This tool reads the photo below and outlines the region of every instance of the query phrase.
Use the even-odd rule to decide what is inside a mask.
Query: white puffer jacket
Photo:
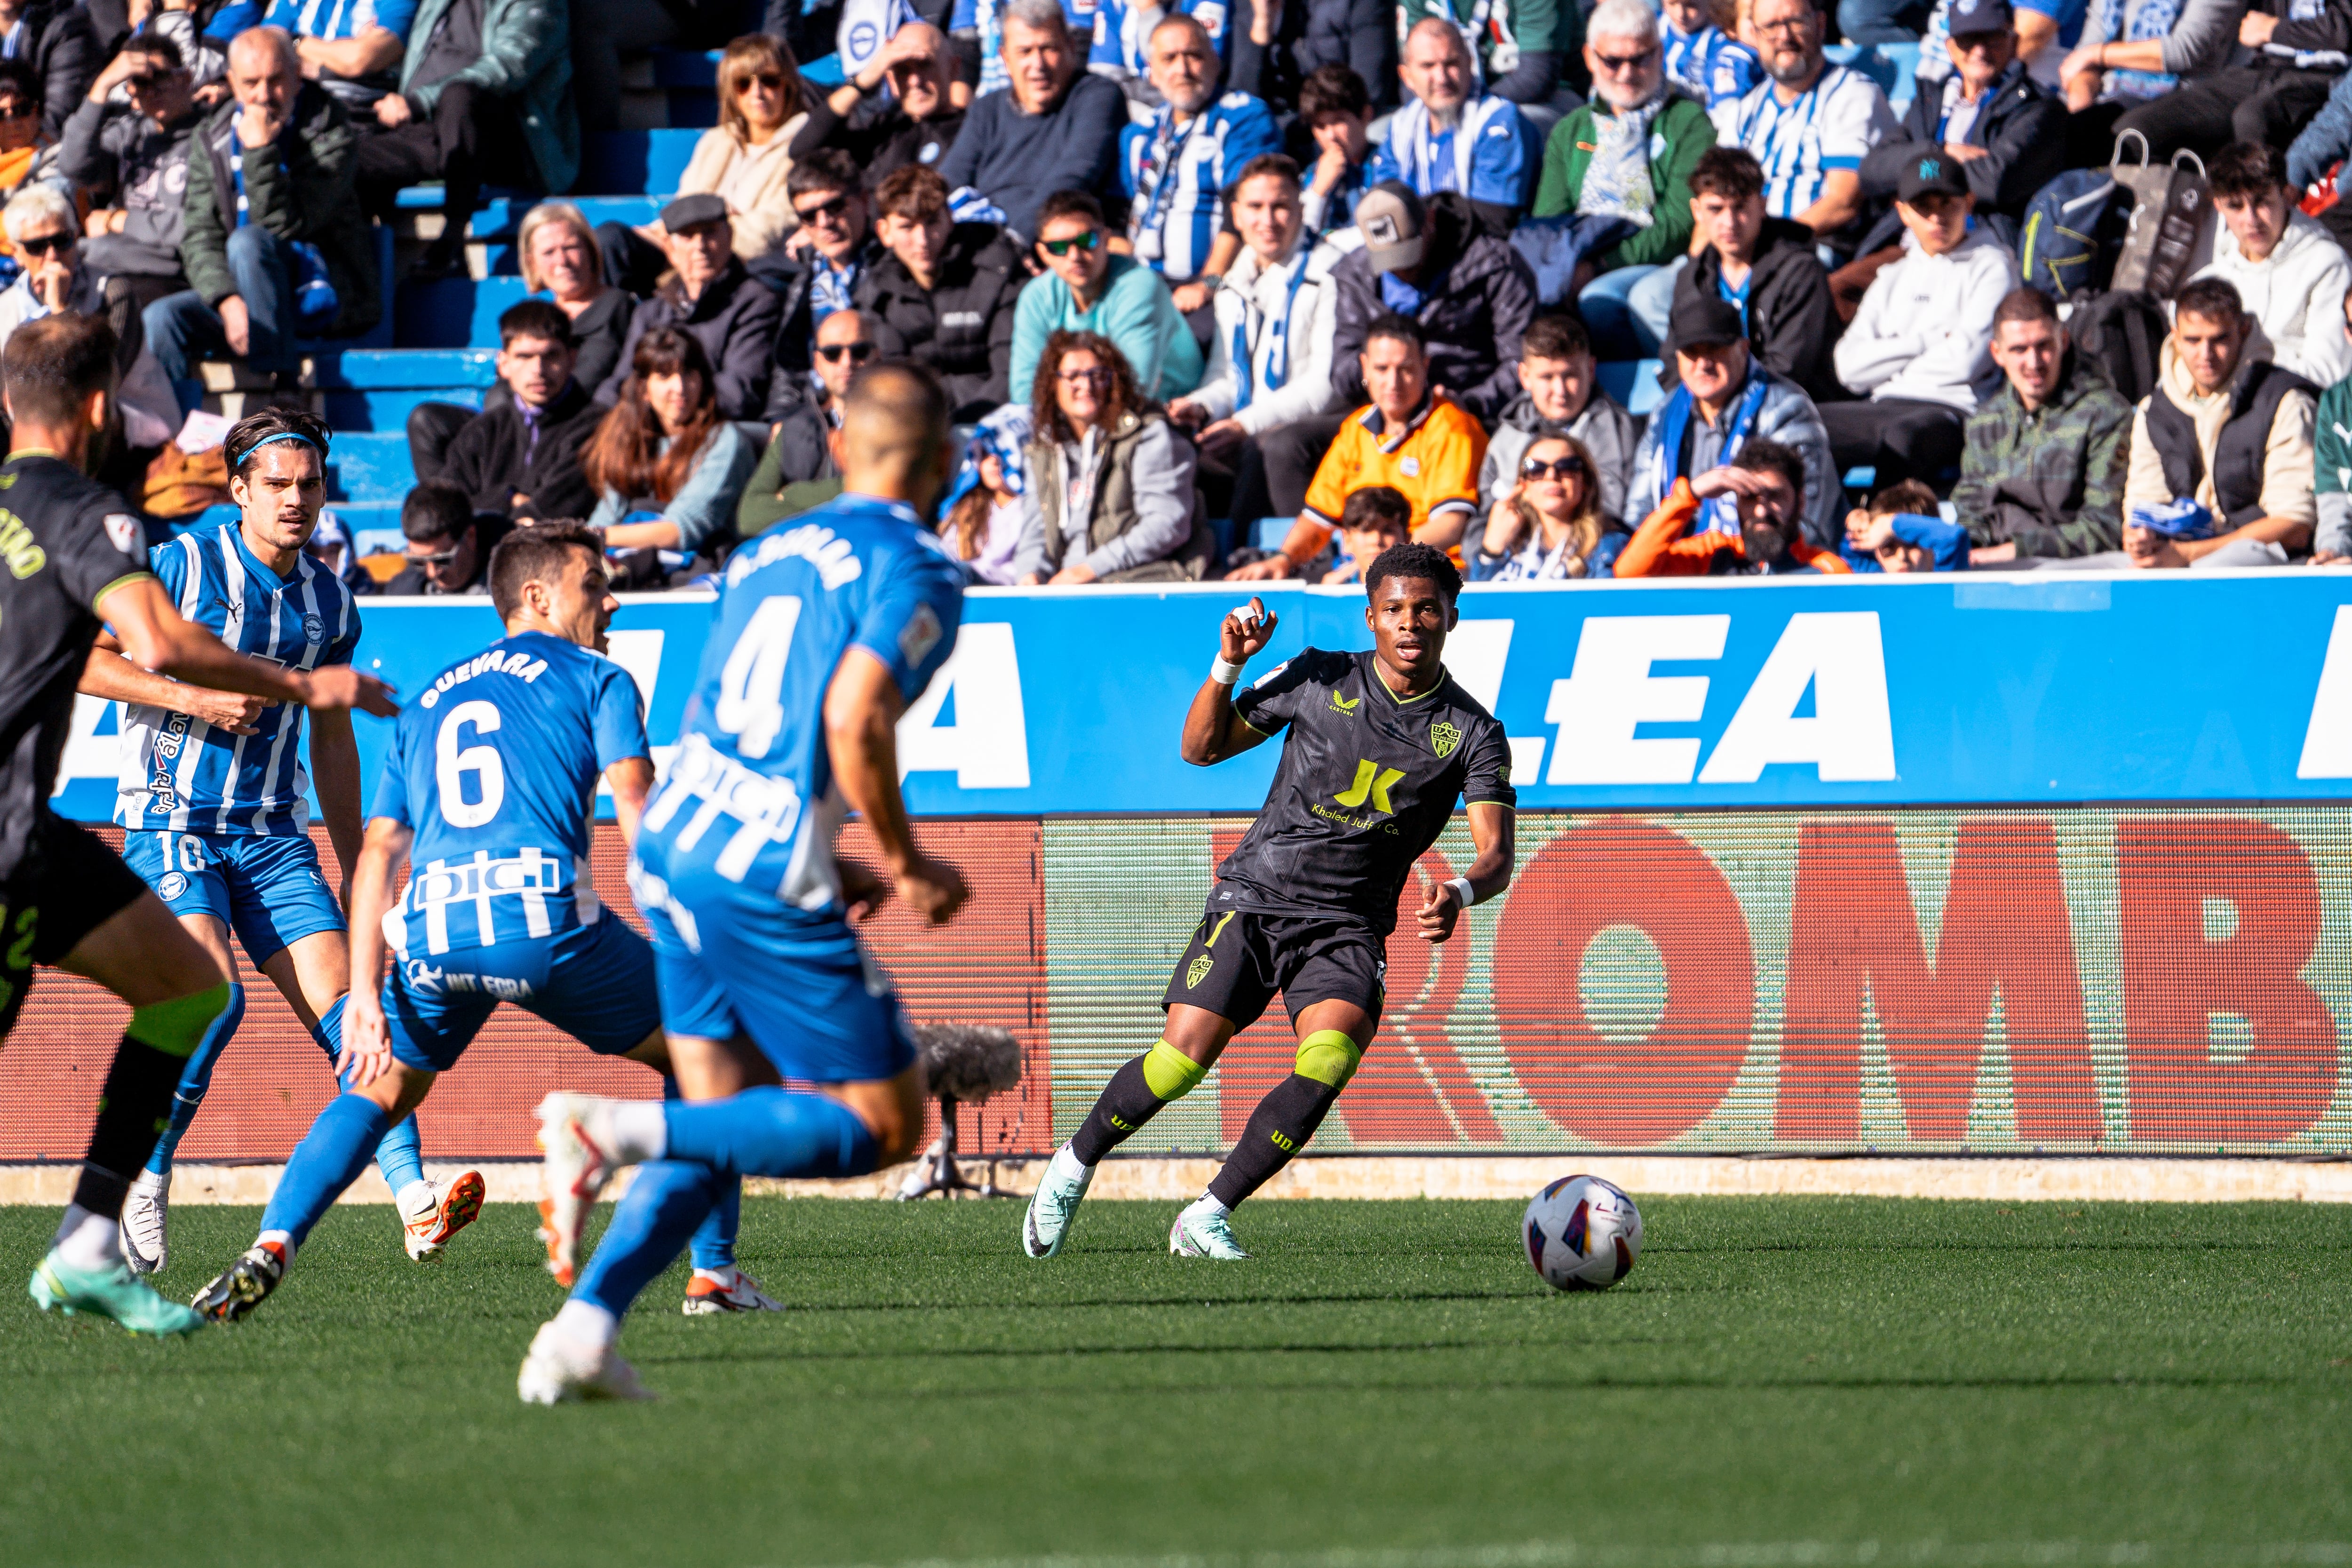
[[[2343,312],[2347,286],[2352,286],[2352,263],[2328,230],[2315,219],[2294,210],[2279,243],[2263,262],[2248,261],[2226,224],[2217,222],[2212,262],[2195,276],[2227,279],[2238,291],[2244,306],[2259,321],[2272,346],[2273,362],[2325,389],[2352,373],[2352,342],[2347,342]]]

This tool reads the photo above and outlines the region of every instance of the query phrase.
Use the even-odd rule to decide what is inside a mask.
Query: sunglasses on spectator
[[[406,552],[405,558],[410,563],[429,567],[449,566],[457,557],[461,547],[454,544],[447,548],[435,552],[424,552],[412,548]]]
[[[844,354],[848,355],[852,363],[863,363],[877,353],[877,346],[873,342],[860,341],[845,344],[817,345],[814,351],[820,357],[830,363],[838,361]]]
[[[736,79],[735,89],[739,93],[755,85],[766,91],[774,92],[782,90],[785,79],[780,72],[768,71],[744,74]]]
[[[1656,51],[1652,49],[1627,56],[1610,56],[1594,52],[1593,62],[1600,69],[1612,75],[1641,68]]]
[[[1101,241],[1098,231],[1089,230],[1078,236],[1055,240],[1041,240],[1040,244],[1050,256],[1059,258],[1067,256],[1073,247],[1085,252],[1092,252]]]
[[[813,222],[821,218],[830,221],[839,221],[846,212],[849,197],[845,194],[837,194],[813,206],[804,208],[795,205],[795,210],[805,222]]]
[[[27,237],[17,242],[17,248],[28,256],[47,256],[62,253],[71,248],[75,243],[73,237],[62,234]]]
[[[1057,379],[1064,384],[1073,385],[1091,384],[1108,384],[1110,379],[1110,373],[1106,369],[1099,367],[1080,368],[1057,372]]]
[[[1527,479],[1581,479],[1584,474],[1584,458],[1571,456],[1564,458],[1554,458],[1549,464],[1540,458],[1530,458],[1519,466],[1519,478]]]

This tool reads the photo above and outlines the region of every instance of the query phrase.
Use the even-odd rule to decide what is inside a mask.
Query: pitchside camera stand
[[[965,1025],[927,1025],[915,1030],[930,1089],[940,1101],[941,1133],[916,1162],[896,1195],[904,1202],[939,1193],[950,1197],[963,1192],[983,1198],[1020,1196],[995,1184],[995,1161],[990,1159],[987,1178],[977,1184],[963,1175],[958,1163],[958,1107],[963,1103],[978,1104],[1019,1084],[1023,1071],[1021,1047],[1009,1029]]]

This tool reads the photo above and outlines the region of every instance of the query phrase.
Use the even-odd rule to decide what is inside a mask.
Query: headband
[[[325,448],[311,437],[299,431],[288,430],[267,436],[254,442],[228,464],[232,468],[240,465],[263,447],[278,442],[290,440],[300,441],[314,447],[324,458]]]

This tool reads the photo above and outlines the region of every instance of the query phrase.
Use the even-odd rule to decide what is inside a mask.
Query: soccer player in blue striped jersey
[[[361,837],[360,767],[348,711],[319,712],[310,729],[310,772],[302,766],[303,710],[298,704],[250,702],[169,680],[133,665],[103,636],[86,667],[81,691],[121,701],[122,763],[115,820],[125,829],[123,858],[231,977],[231,1018],[187,1061],[165,1129],[123,1206],[121,1246],[134,1270],[157,1272],[168,1262],[167,1197],[173,1159],[245,1007],[228,941],[232,932],[331,1058],[337,1053],[350,960],[342,910],[326,881],[307,825],[312,771],[328,834],[344,868],[355,865]],[[237,521],[185,534],[151,552],[151,569],[184,616],[249,658],[303,673],[350,665],[362,626],[352,592],[304,552],[324,507],[325,422],[302,410],[272,407],[240,420],[226,441]],[[400,1205],[410,1257],[432,1259],[466,1208],[462,1188],[479,1189],[479,1174],[468,1173],[440,1187],[425,1181],[413,1123],[390,1137],[380,1163]]]
[[[599,1052],[668,1069],[651,946],[597,898],[589,866],[597,779],[609,782],[622,835],[633,837],[654,774],[635,680],[602,653],[614,608],[599,537],[579,523],[550,523],[516,531],[490,556],[489,589],[509,634],[488,649],[454,663],[421,691],[394,731],[354,871],[350,994],[343,1030],[346,1088],[298,1145],[263,1216],[257,1243],[196,1297],[194,1307],[216,1321],[241,1320],[274,1289],[310,1229],[360,1173],[391,1126],[410,1116],[502,1001],[523,1007]],[[688,1315],[773,1305],[731,1266],[737,1191],[730,1186],[697,1236],[698,1274],[686,1305]],[[415,868],[404,889],[395,888],[402,861]]]
[[[1166,100],[1147,124],[1130,125],[1120,134],[1120,179],[1130,205],[1129,235],[1136,255],[1170,281],[1178,310],[1188,315],[1207,308],[1217,283],[1238,253],[1241,242],[1226,221],[1225,194],[1252,158],[1281,150],[1281,132],[1267,105],[1246,92],[1218,93],[1221,63],[1208,29],[1192,16],[1172,15],[1159,22],[1150,34],[1150,80]]]
[[[950,918],[969,894],[961,875],[918,850],[898,789],[895,724],[948,658],[960,624],[962,571],[925,522],[955,468],[944,390],[927,368],[883,361],[851,382],[834,443],[845,493],[746,544],[731,558],[678,752],[646,808],[631,868],[631,888],[655,934],[663,1018],[685,1100],[657,1103],[551,1093],[540,1107],[546,1216],[561,1258],[574,1257],[587,1213],[617,1167],[646,1162],[559,1315],[538,1331],[518,1381],[527,1403],[642,1394],[615,1346],[621,1317],[740,1174],[845,1177],[911,1154],[922,1129],[922,1072],[892,984],[863,951],[849,919],[873,892],[835,858],[835,837],[848,809],[861,813],[907,905],[936,924]]]

